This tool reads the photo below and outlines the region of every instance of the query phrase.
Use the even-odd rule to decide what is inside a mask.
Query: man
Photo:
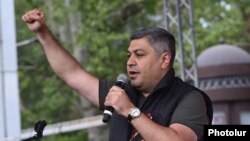
[[[168,32],[161,28],[143,29],[132,35],[130,44],[128,49],[127,72],[130,80],[124,89],[114,85],[114,82],[104,80],[100,80],[84,70],[81,66],[57,41],[45,23],[45,17],[42,11],[38,9],[34,9],[23,15],[22,20],[27,23],[28,28],[36,34],[51,66],[55,73],[70,86],[75,90],[101,109],[103,110],[106,106],[110,106],[114,108],[114,113],[111,120],[110,127],[110,140],[113,141],[139,141],[143,140],[150,141],[194,141],[203,139],[203,125],[207,124],[211,124],[212,110],[209,98],[202,92],[196,88],[185,83],[175,76],[173,65],[175,54],[175,38]]]

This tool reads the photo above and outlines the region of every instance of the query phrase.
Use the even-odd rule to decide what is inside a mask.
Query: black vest
[[[184,82],[180,79],[175,76],[173,68],[164,76],[164,77],[148,97],[145,99],[140,98],[141,94],[130,86],[129,85],[125,87],[125,91],[129,94],[130,99],[138,106],[143,113],[149,114],[149,116],[153,117],[153,121],[159,124],[167,127],[170,123],[172,115],[180,100],[192,91],[196,90],[200,91],[196,88]],[[110,125],[110,130],[109,141],[128,141],[131,137],[133,130],[131,125],[126,118],[114,112]],[[211,102],[209,98],[206,94],[201,91],[206,101],[207,107],[207,113],[209,118],[209,122],[211,125],[213,111]],[[133,141],[141,141],[141,137],[137,136]]]

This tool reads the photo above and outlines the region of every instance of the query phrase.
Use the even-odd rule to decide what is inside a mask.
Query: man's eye
[[[145,55],[143,54],[136,54],[137,57],[143,57]]]
[[[131,55],[132,54],[127,54],[127,58],[129,58]]]

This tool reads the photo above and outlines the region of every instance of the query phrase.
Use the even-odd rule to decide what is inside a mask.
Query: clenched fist
[[[29,11],[22,16],[22,20],[26,23],[29,29],[34,32],[40,32],[45,26],[46,28],[45,21],[45,16],[42,10],[38,9],[34,9],[30,11]]]

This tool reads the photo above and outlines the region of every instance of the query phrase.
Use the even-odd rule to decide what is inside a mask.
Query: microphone
[[[128,82],[128,79],[126,75],[124,74],[119,74],[117,78],[117,80],[114,85],[119,87],[123,89],[124,89],[125,84]],[[103,122],[106,123],[108,122],[111,117],[114,110],[115,109],[111,106],[106,106],[106,107],[103,114]]]

